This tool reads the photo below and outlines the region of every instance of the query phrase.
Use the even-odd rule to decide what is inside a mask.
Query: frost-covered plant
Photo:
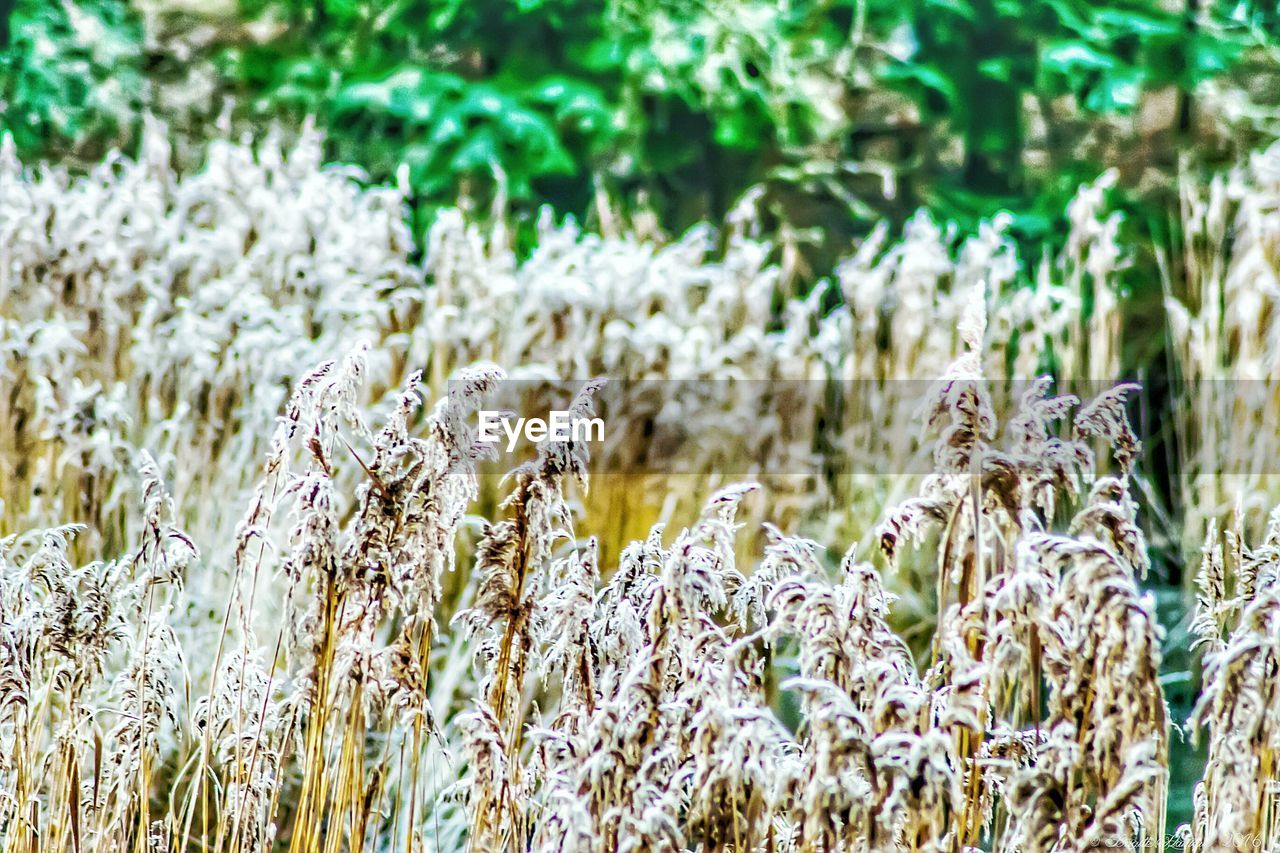
[[[1101,222],[1097,190],[1082,191],[1069,252],[1047,265],[1033,290],[1014,287],[1020,262],[1002,218],[966,241],[920,214],[894,244],[883,227],[857,248],[831,284],[844,304],[825,312],[823,287],[803,299],[781,299],[771,245],[759,238],[751,196],[727,219],[722,252],[709,225],[669,242],[629,235],[602,237],[544,217],[532,257],[519,259],[501,222],[486,231],[454,210],[442,213],[429,231],[422,265],[414,263],[399,189],[362,186],[354,170],[321,165],[319,136],[306,132],[288,152],[272,137],[256,147],[214,142],[202,170],[186,174],[173,168],[162,129],[152,125],[138,162],[114,157],[86,176],[19,164],[8,145],[0,155],[0,363],[14,392],[0,400],[7,449],[0,457],[3,533],[82,519],[93,522],[77,541],[89,553],[118,551],[137,531],[130,505],[132,459],[146,449],[169,474],[181,523],[215,560],[246,543],[240,508],[253,492],[258,462],[271,451],[277,421],[294,386],[316,365],[366,341],[360,401],[387,405],[415,370],[435,395],[458,369],[480,361],[504,365],[514,379],[581,377],[731,382],[787,380],[762,399],[774,413],[803,406],[812,418],[760,417],[760,395],[715,391],[696,400],[707,429],[697,429],[665,470],[688,473],[693,483],[641,472],[601,481],[586,518],[626,516],[638,532],[658,517],[691,517],[709,490],[705,481],[727,466],[763,481],[774,495],[772,517],[825,539],[853,536],[882,510],[884,499],[914,488],[915,479],[877,470],[865,460],[890,460],[906,472],[928,447],[909,429],[921,391],[911,380],[932,380],[960,353],[959,318],[980,282],[991,319],[982,359],[989,376],[1032,376],[1050,350],[1068,371],[1088,362],[1087,377],[1105,376],[1116,345],[1114,228]],[[608,470],[652,421],[671,417],[651,388],[610,398],[611,445],[596,451],[597,466]],[[828,442],[860,461],[836,475],[815,475],[814,448]],[[226,573],[196,572],[192,592],[218,598],[226,594]],[[820,389],[829,381],[853,390],[839,409],[824,409]],[[700,439],[714,423],[742,425],[734,441]],[[617,554],[628,534],[610,529],[601,534],[602,553]],[[486,503],[498,493],[481,483]]]
[[[1250,532],[1259,533],[1269,509],[1280,499],[1280,480],[1272,467],[1278,449],[1275,440],[1280,417],[1280,306],[1280,148],[1280,144],[1252,154],[1246,165],[1204,183],[1184,179],[1181,186],[1183,241],[1178,252],[1168,259],[1165,304],[1177,383],[1176,409],[1180,486],[1187,508],[1184,529],[1189,553],[1210,522],[1224,520],[1242,496]]]
[[[1195,822],[1184,831],[1195,851],[1231,850],[1249,846],[1271,849],[1280,843],[1280,821],[1276,821],[1280,790],[1280,767],[1276,766],[1280,743],[1280,706],[1276,697],[1275,674],[1280,663],[1280,582],[1280,511],[1272,511],[1262,543],[1251,548],[1246,542],[1239,509],[1234,526],[1227,531],[1224,549],[1215,526],[1210,528],[1197,581],[1199,596],[1194,625],[1198,644],[1205,649],[1205,685],[1191,720],[1197,731],[1208,734],[1208,760],[1204,778],[1195,791]]]
[[[588,235],[547,221],[533,257],[519,261],[503,238],[447,213],[435,224],[423,269],[411,264],[396,190],[363,188],[344,171],[320,167],[314,137],[291,153],[218,145],[203,173],[174,174],[155,136],[142,163],[112,162],[85,180],[6,162],[0,170],[0,204],[24,214],[3,219],[3,363],[13,387],[0,401],[6,539],[0,542],[0,842],[6,850],[416,850],[421,849],[1031,851],[1145,848],[1163,837],[1169,725],[1159,678],[1160,632],[1141,583],[1150,561],[1138,514],[1139,443],[1125,412],[1134,385],[1117,385],[1082,402],[1041,377],[1008,403],[1009,380],[1055,366],[1094,380],[1115,371],[1115,221],[1101,218],[1098,187],[1085,188],[1071,213],[1079,234],[1028,291],[1014,288],[1018,259],[1000,221],[963,242],[918,216],[898,244],[876,234],[839,271],[840,307],[825,312],[823,293],[775,306],[777,273],[743,209],[729,222],[725,253],[713,257],[706,230],[670,243]],[[822,500],[854,496],[860,482],[831,480],[824,495],[762,483],[698,483],[670,500],[702,505],[686,525],[658,523],[630,542],[600,466],[616,448],[545,441],[501,483],[486,482],[475,414],[510,377],[858,380],[876,391],[826,427],[875,452],[923,455],[932,471],[833,510]],[[1210,763],[1188,835],[1210,851],[1237,832],[1274,835],[1273,801],[1249,799],[1276,778],[1268,707],[1275,627],[1268,614],[1275,534],[1254,551],[1233,531],[1228,562],[1209,544],[1197,626],[1207,648],[1206,690],[1195,719],[1210,737]],[[895,429],[922,401],[902,380],[929,380],[922,439]],[[707,474],[744,448],[691,444]],[[817,427],[764,423],[763,439],[812,440]],[[584,415],[609,395],[588,381],[571,407]],[[908,564],[927,566],[927,589],[909,590]],[[856,534],[838,566],[822,546]],[[927,608],[915,636],[897,630]]]

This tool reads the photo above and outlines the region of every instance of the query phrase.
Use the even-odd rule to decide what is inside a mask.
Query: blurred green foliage
[[[461,2],[376,4],[328,1],[316,3],[287,1],[252,4],[251,14],[275,13],[284,25],[277,36],[258,44],[229,45],[220,58],[223,71],[257,114],[274,119],[314,115],[331,133],[336,156],[361,165],[383,178],[405,163],[415,189],[427,198],[456,196],[463,181],[479,176],[500,180],[514,199],[529,199],[535,195],[534,181],[579,173],[616,135],[610,107],[596,79],[610,77],[612,58],[592,53],[598,41],[599,16],[583,15],[583,4],[572,0],[493,4]]]
[[[127,144],[140,118],[146,84],[140,22],[124,2],[65,3],[20,1],[6,4],[3,49],[0,55],[0,128],[12,135],[20,151],[29,156],[98,158],[110,147]]]
[[[963,161],[937,184],[934,206],[973,217],[989,215],[993,204],[1008,206],[1021,215],[1023,232],[1043,233],[1075,186],[1098,175],[1101,165],[1082,155],[1081,144],[1109,116],[1135,113],[1145,95],[1171,86],[1180,93],[1176,130],[1190,130],[1190,96],[1201,82],[1230,71],[1245,50],[1246,40],[1210,16],[1207,31],[1189,9],[1174,11],[1149,0],[1110,0],[1098,4],[1070,0],[928,0],[909,10],[905,21],[916,38],[910,55],[887,66],[883,79],[906,85],[922,108],[924,121],[942,123],[962,141]],[[1044,127],[1042,145],[1047,161],[1032,170],[1026,164],[1028,104],[1034,106]],[[1157,163],[1172,172],[1175,162]]]
[[[256,0],[244,7],[245,15],[275,22],[274,35],[258,43],[227,44],[218,59],[220,68],[253,115],[263,120],[314,115],[329,132],[333,156],[362,165],[381,180],[403,165],[419,198],[427,203],[452,203],[462,192],[481,202],[496,195],[518,206],[548,202],[563,212],[587,213],[599,190],[626,200],[643,191],[678,222],[722,213],[743,189],[762,175],[762,164],[781,143],[812,136],[814,110],[764,72],[776,52],[792,52],[787,20],[762,3],[751,10],[755,20],[743,28],[727,4],[728,26],[680,2],[669,6],[588,0],[485,0],[381,3]]]
[[[497,200],[520,215],[548,202],[560,212],[590,217],[602,197],[625,210],[652,209],[669,232],[706,217],[720,218],[748,187],[763,184],[770,223],[837,253],[872,218],[903,219],[921,204],[966,227],[1000,209],[1011,210],[1022,238],[1040,241],[1056,232],[1067,198],[1109,165],[1150,164],[1172,178],[1193,131],[1196,89],[1207,80],[1238,73],[1244,56],[1274,54],[1276,10],[1254,0],[1230,4],[1199,0],[642,0],[246,0],[222,8],[171,0],[60,2],[19,0],[8,15],[10,38],[0,57],[1,121],[25,155],[94,157],[109,145],[128,145],[146,108],[164,110],[156,69],[166,67],[165,44],[180,30],[216,32],[182,53],[213,68],[218,94],[232,96],[241,123],[294,125],[311,116],[327,131],[331,157],[363,166],[375,181],[407,176],[419,217],[463,197],[482,207]],[[1155,143],[1137,118],[1146,99],[1174,91],[1177,115]],[[1151,220],[1143,198],[1122,200]]]
[[[1188,129],[1191,93],[1205,80],[1230,71],[1247,44],[1226,15],[1140,0],[804,0],[782,4],[752,0],[459,0],[370,3],[353,0],[251,0],[242,14],[276,21],[276,35],[256,45],[228,45],[222,69],[261,119],[314,114],[333,135],[333,154],[387,178],[403,162],[422,200],[450,202],[463,190],[482,199],[495,190],[516,204],[549,202],[562,212],[587,213],[597,186],[627,202],[641,191],[673,230],[703,216],[719,217],[748,186],[765,181],[779,220],[811,218],[827,227],[837,218],[907,215],[920,203],[966,225],[1003,207],[1016,212],[1023,235],[1045,236],[1080,181],[1092,179],[1105,166],[1081,146],[1101,121],[1137,110],[1144,94],[1171,86],[1183,93],[1178,121]],[[1039,106],[1047,160],[1029,167],[1028,111]],[[899,171],[890,199],[867,173],[879,145],[879,169]]]

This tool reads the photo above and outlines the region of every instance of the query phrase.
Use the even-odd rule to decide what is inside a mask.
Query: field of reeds
[[[322,165],[318,138],[211,144],[199,171],[174,170],[162,130],[152,129],[137,160],[113,156],[86,175],[22,164],[7,144],[0,157],[0,841],[5,851],[489,850],[1031,851],[1280,850],[1280,510],[1270,465],[1280,443],[1280,311],[1280,147],[1183,196],[1185,244],[1163,257],[1173,388],[1155,408],[1139,382],[1122,381],[1124,247],[1101,182],[1081,187],[1067,212],[1071,231],[1059,255],[1023,259],[1001,219],[962,235],[919,213],[898,240],[877,229],[811,294],[787,299],[749,195],[725,222],[669,238],[622,218],[604,235],[544,216],[528,258],[505,229],[447,209],[415,250],[399,187],[369,187],[348,169]],[[571,388],[568,410],[605,417],[604,443],[545,441],[516,458],[477,439],[477,411],[534,398],[542,382]],[[1185,564],[1184,604],[1162,609],[1148,582]],[[672,422],[685,427],[673,450],[634,455]]]

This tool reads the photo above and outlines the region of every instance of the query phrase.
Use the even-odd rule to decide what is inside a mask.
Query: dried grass
[[[745,210],[734,216],[724,257],[712,258],[706,231],[669,244],[588,235],[546,221],[534,257],[518,263],[502,238],[446,213],[432,230],[425,270],[412,266],[396,190],[362,188],[341,170],[319,168],[314,137],[292,152],[217,145],[204,173],[177,176],[154,135],[142,163],[110,162],[88,179],[0,164],[4,397],[4,539],[0,549],[0,841],[6,851],[356,849],[1030,851],[1146,848],[1164,841],[1170,724],[1159,677],[1162,633],[1141,586],[1149,554],[1137,516],[1137,439],[1125,416],[1126,384],[1082,402],[1037,381],[1010,407],[998,393],[1010,376],[1037,376],[1050,352],[1065,376],[1105,380],[1118,370],[1115,220],[1103,218],[1100,186],[1082,189],[1066,254],[1043,264],[1035,289],[1015,289],[1016,257],[999,221],[962,243],[919,216],[899,244],[877,232],[840,270],[843,307],[824,314],[817,297],[785,303],[783,329],[769,333],[777,273]],[[473,415],[507,374],[487,363],[510,365],[512,375],[860,380],[882,389],[874,407],[841,415],[854,447],[932,458],[931,475],[835,483],[825,495],[743,483],[678,496],[703,508],[687,526],[655,526],[608,558],[611,496],[588,490],[594,446],[549,442],[498,486],[481,479]],[[1195,722],[1208,733],[1211,760],[1187,834],[1202,851],[1275,835],[1275,605],[1274,528],[1260,548],[1207,546],[1197,627],[1206,648],[1206,689]],[[895,427],[910,409],[895,380],[937,378],[923,440]],[[918,658],[896,623],[927,611],[929,645]],[[821,544],[859,536],[836,567]],[[789,535],[761,518],[810,526],[816,538]],[[588,383],[573,405],[588,413],[600,390]]]

